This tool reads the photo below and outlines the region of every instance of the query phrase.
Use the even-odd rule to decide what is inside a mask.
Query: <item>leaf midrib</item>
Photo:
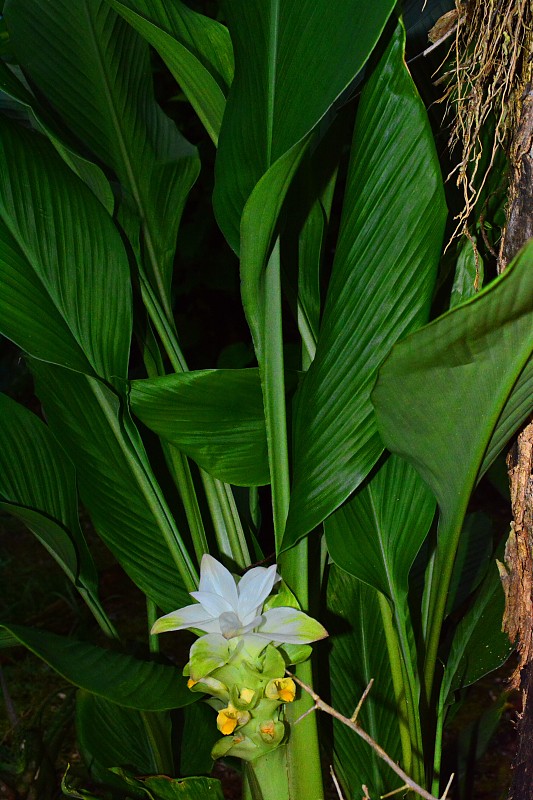
[[[129,184],[130,189],[138,210],[144,235],[147,250],[157,285],[159,296],[165,307],[165,313],[169,316],[163,283],[161,277],[158,261],[155,252],[154,239],[148,215],[146,213],[141,189],[136,177],[126,143],[126,137],[113,101],[113,95],[100,44],[86,0],[84,0],[84,5],[88,22],[88,26],[96,56],[96,65],[101,77],[106,103],[108,107],[112,123],[117,136],[119,152]]]

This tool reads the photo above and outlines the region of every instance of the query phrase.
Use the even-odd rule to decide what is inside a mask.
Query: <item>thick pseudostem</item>
[[[525,89],[531,77],[531,53],[533,37],[533,5],[530,0],[470,0],[464,3],[456,0],[455,39],[446,62],[447,70],[439,80],[445,85],[443,100],[449,107],[451,118],[450,148],[459,147],[461,154],[455,169],[457,184],[463,191],[464,207],[457,217],[456,234],[462,233],[467,226],[479,196],[494,165],[499,149],[509,152],[522,110]]]

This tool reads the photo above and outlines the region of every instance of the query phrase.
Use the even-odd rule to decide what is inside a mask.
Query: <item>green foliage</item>
[[[294,700],[268,694],[287,664],[308,683],[312,678],[309,637],[291,642],[288,608],[308,611],[329,629],[330,641],[316,646],[319,668],[314,687],[348,717],[372,677],[375,684],[359,715],[360,725],[424,788],[438,792],[443,732],[467,686],[501,664],[512,648],[501,632],[503,596],[493,558],[496,544],[489,513],[467,514],[471,494],[532,410],[533,244],[527,246],[498,280],[488,281],[469,237],[447,259],[450,297],[437,277],[447,212],[441,170],[424,105],[405,63],[405,30],[395,16],[393,0],[223,0],[217,20],[178,0],[4,0],[6,61],[0,61],[0,332],[23,353],[33,375],[40,410],[0,394],[0,510],[18,516],[61,567],[102,628],[77,631],[70,637],[5,618],[0,625],[0,648],[22,645],[79,689],[75,703],[79,747],[91,776],[63,779],[64,797],[202,800],[223,797],[219,782],[209,777],[211,749],[248,757],[270,751],[246,766],[245,779],[252,800],[304,800],[323,797],[316,715],[305,691]],[[171,663],[139,622],[132,651],[128,623],[141,613],[132,605],[125,620],[108,609],[109,594],[99,590],[98,563],[80,525],[79,499],[92,527],[145,602],[150,627],[158,617],[189,605],[205,552],[239,573],[274,550],[282,582],[261,608],[236,609],[220,584],[194,599],[207,604],[209,625],[200,644],[205,661],[226,654],[202,686]],[[398,788],[399,780],[370,747],[335,719],[331,755],[347,797],[358,797],[364,783],[373,798]],[[242,304],[253,345],[219,322],[228,293],[208,294],[199,321],[187,306],[188,289],[239,254]],[[208,358],[184,352],[189,326],[213,326],[222,353],[244,352],[247,369],[214,369]],[[191,277],[178,234],[186,202],[190,235],[206,238],[209,260]],[[263,608],[278,622],[279,639],[258,645],[254,635],[264,623],[254,618]],[[501,706],[479,728],[481,753]],[[203,210],[214,182],[213,208],[220,232]],[[194,702],[206,688],[213,707]],[[451,309],[436,320],[435,305]]]

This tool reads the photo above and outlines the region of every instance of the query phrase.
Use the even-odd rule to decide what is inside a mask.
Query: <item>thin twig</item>
[[[330,774],[334,785],[340,800],[344,800],[344,799],[341,788],[335,773],[332,765],[330,765]]]
[[[350,718],[352,723],[356,723],[359,712],[371,689],[374,681],[373,677],[369,682],[361,697],[353,714],[351,718]]]
[[[383,749],[359,724],[344,716],[339,712],[320,698],[320,696],[310,687],[289,671],[285,671],[302,689],[308,693],[315,702],[314,708],[321,710],[333,717],[352,730],[369,745],[380,758],[400,777],[407,787],[426,800],[446,800],[447,793],[451,784],[454,775],[452,775],[444,793],[441,798],[437,798],[411,779],[409,775],[403,771]]]

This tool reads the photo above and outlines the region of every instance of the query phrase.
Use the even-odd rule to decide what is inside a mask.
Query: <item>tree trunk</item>
[[[513,766],[513,780],[508,800],[533,800],[533,424],[531,420],[519,435],[507,459],[511,492],[513,519],[510,536],[506,549],[506,559],[509,575],[504,582],[506,601],[504,626],[511,639],[518,642],[519,662],[514,678],[515,685],[520,687],[522,698],[522,710],[518,724],[519,742]],[[513,141],[510,155],[511,171],[507,225],[500,252],[499,267],[501,272],[518,251],[533,235],[533,81],[530,74],[522,99],[519,122]]]

